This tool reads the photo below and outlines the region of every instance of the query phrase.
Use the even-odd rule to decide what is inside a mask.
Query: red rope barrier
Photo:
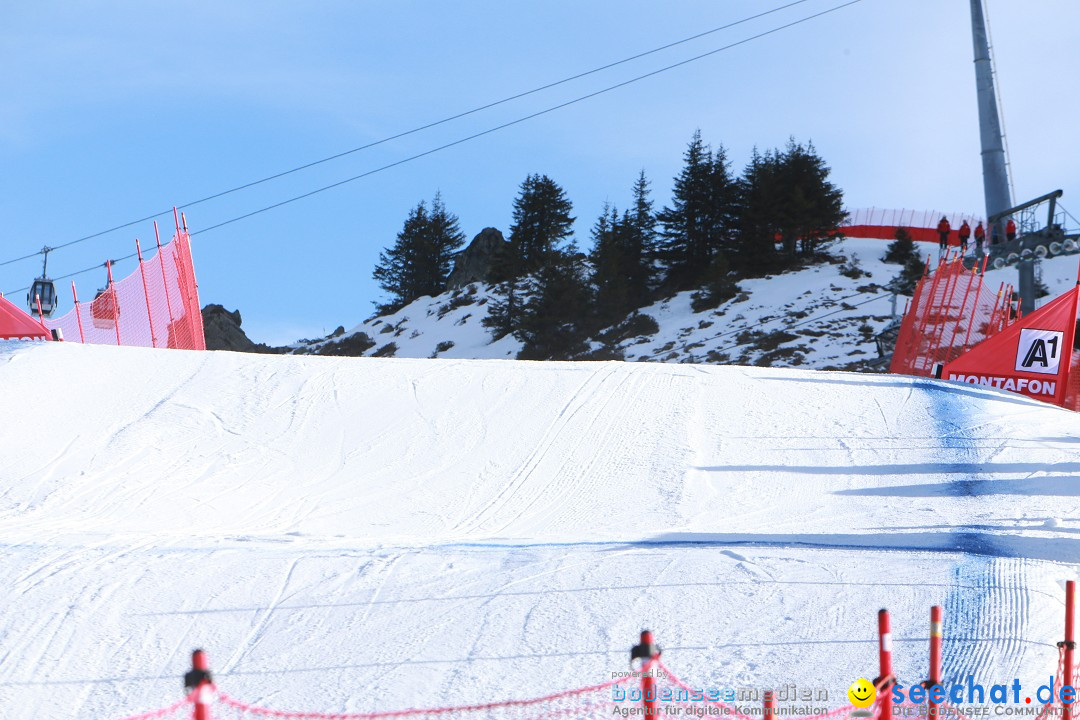
[[[280,711],[248,704],[216,691],[217,701],[226,706],[256,715],[301,720],[370,720],[411,715],[416,716],[426,716],[450,713],[483,712],[495,709],[528,707],[595,693],[637,679],[635,675],[621,678],[590,686],[560,692],[536,698],[521,700],[511,700],[479,704],[421,709],[360,713],[329,713],[294,711]],[[615,704],[609,700],[602,705]]]
[[[146,712],[139,714],[119,719],[122,720],[153,720],[165,717],[175,713],[186,706],[194,705],[194,692],[170,706],[156,710]]]

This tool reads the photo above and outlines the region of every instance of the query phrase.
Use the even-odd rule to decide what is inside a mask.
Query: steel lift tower
[[[1013,207],[1007,168],[1003,134],[999,114],[990,52],[989,39],[982,0],[971,0],[971,9],[974,56],[986,213],[989,220]],[[1034,310],[1035,288],[1034,261],[1029,258],[1018,261],[1019,278],[1018,287],[1025,315]],[[987,228],[988,236],[1004,239],[1003,219]]]

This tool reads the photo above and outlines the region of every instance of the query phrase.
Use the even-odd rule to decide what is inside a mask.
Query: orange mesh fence
[[[1074,350],[1072,357],[1064,407],[1071,410],[1080,412],[1080,350]]]
[[[76,302],[74,308],[62,317],[44,321],[48,329],[60,328],[65,340],[84,343],[198,350],[206,350],[199,300],[190,249],[190,240],[186,230],[178,230],[172,241],[163,247],[150,260],[143,260],[140,248],[138,269],[127,277],[112,282],[90,302]]]
[[[951,362],[975,345],[992,336],[1008,325],[1013,318],[1008,302],[1012,290],[999,287],[995,292],[984,285],[983,275],[966,268],[959,257],[944,259],[933,272],[925,275],[917,285],[907,312],[902,320],[889,372],[919,376],[932,376],[934,364]]]

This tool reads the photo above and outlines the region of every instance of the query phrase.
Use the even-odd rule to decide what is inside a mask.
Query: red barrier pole
[[[194,692],[193,720],[210,720],[209,706],[211,701],[213,682],[206,653],[199,648],[192,652],[192,668],[184,677],[185,689],[190,693]]]
[[[41,326],[42,330],[48,333],[48,330],[44,324],[43,319],[42,306],[39,293],[35,293],[35,301],[37,305],[38,312],[39,318],[39,325]]]
[[[999,306],[1003,297],[1004,287],[1004,282],[999,283],[999,289],[992,309],[987,329],[987,338],[999,331],[995,326],[997,321]]]
[[[943,611],[942,606],[932,606],[930,614],[930,635],[929,676],[927,682],[927,689],[940,684],[941,679]],[[929,705],[928,717],[933,718],[938,715],[938,704],[928,697]]]
[[[156,348],[156,336],[153,321],[153,314],[151,310],[148,288],[139,239],[136,238],[137,253],[140,272],[144,288],[144,295],[146,303],[149,323],[152,339],[152,347]]]
[[[959,307],[960,320],[967,318],[968,329],[970,329],[972,323],[974,312],[974,306],[970,315],[966,315],[966,306],[973,286],[975,285],[977,277],[973,271],[972,277],[967,279],[967,284],[961,304]],[[960,327],[959,322],[953,325],[953,330],[948,343],[948,347],[955,348],[955,343]],[[953,357],[949,361],[957,358]]]
[[[878,616],[879,638],[879,677],[873,682],[878,688],[877,692],[879,703],[879,717],[885,720],[892,717],[892,696],[891,689],[894,682],[891,655],[892,648],[889,612],[885,609],[880,609]]]
[[[768,720],[776,717],[777,711],[777,704],[773,690],[766,690],[764,693],[763,705],[764,703],[764,718]]]
[[[934,305],[937,290],[941,277],[942,263],[939,262],[938,267],[932,277],[926,305],[921,310],[921,318],[916,320],[917,328],[915,335],[920,341],[925,340],[932,341],[932,338],[928,337],[926,331],[926,326],[930,316],[931,310]],[[931,349],[931,345],[929,342],[926,347],[926,351],[923,355],[924,367],[919,369],[926,369],[925,365],[927,360],[929,360],[929,353]],[[923,343],[916,347],[916,353]]]
[[[71,283],[76,315],[80,336],[80,342],[85,344],[85,339],[79,306],[79,302],[74,281]]]
[[[1075,581],[1066,581],[1065,620],[1065,640],[1059,645],[1064,648],[1063,669],[1063,685],[1072,686],[1073,678],[1073,655],[1075,647],[1074,636],[1074,614],[1075,592]],[[1062,703],[1064,720],[1069,720],[1073,717],[1072,704]]]
[[[971,319],[969,319],[968,326],[963,345],[962,346],[965,352],[969,349],[970,336],[975,323],[975,309],[977,306],[983,283],[984,276],[981,273],[978,277],[978,288],[975,293],[975,300],[973,304]]]
[[[111,266],[111,259],[106,262],[108,278],[108,290],[111,294],[113,319],[116,338],[117,346],[121,346],[118,317],[119,314],[118,299],[113,281]]]
[[[154,221],[155,238],[157,247],[159,264],[161,268],[162,278],[168,308],[170,325],[172,324],[174,320],[171,306],[171,302],[165,270],[160,241],[160,237],[157,222]]]
[[[939,360],[938,354],[941,348],[941,344],[944,338],[945,327],[949,320],[958,279],[961,273],[952,269],[959,261],[958,259],[946,264],[945,268],[949,273],[943,293],[943,315],[939,324],[932,336],[929,351],[933,362]]]
[[[642,658],[642,669],[647,671],[642,674],[641,685],[643,706],[647,717],[657,715],[656,692],[655,680],[652,673],[652,669],[648,667],[652,660],[659,656],[659,651],[654,642],[653,632],[643,629],[640,636],[640,644],[632,653],[632,659],[636,650],[636,655]]]

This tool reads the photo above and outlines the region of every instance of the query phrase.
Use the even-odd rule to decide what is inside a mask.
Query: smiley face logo
[[[876,698],[876,689],[871,683],[861,677],[851,685],[848,690],[848,697],[851,704],[859,708],[866,708],[873,704]]]

